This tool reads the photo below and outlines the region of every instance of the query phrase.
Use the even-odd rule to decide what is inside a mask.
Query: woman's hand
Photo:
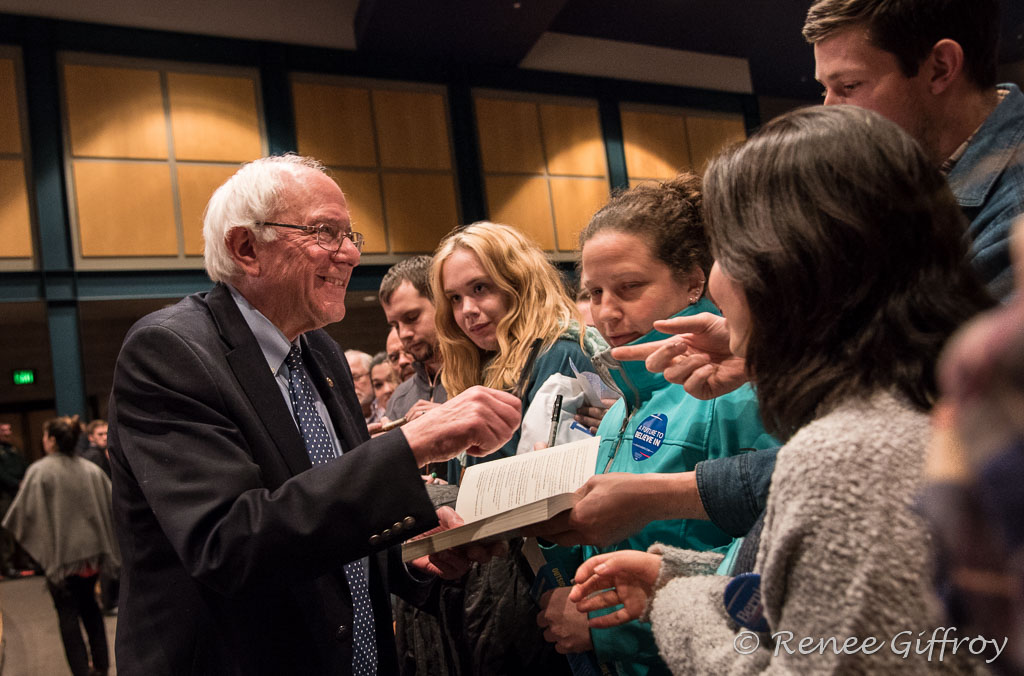
[[[634,361],[645,360],[645,367],[652,372],[663,372],[667,381],[683,385],[687,392],[698,399],[711,399],[735,390],[748,381],[744,359],[733,354],[729,349],[729,335],[726,319],[710,313],[701,313],[696,315],[656,321],[653,326],[658,331],[677,335],[664,340],[639,345],[614,348],[610,354],[619,361]]]
[[[640,551],[624,550],[590,558],[578,568],[575,578],[577,582],[570,591],[568,600],[575,603],[578,611],[585,613],[622,604],[624,607],[610,614],[591,618],[589,624],[590,628],[604,628],[617,626],[636,619],[642,616],[653,593],[653,588],[659,574],[661,563],[661,556]]]
[[[563,546],[582,544],[606,546],[619,542],[640,531],[650,522],[659,519],[707,519],[697,491],[695,472],[665,474],[657,473],[640,474],[614,473],[594,475],[575,493],[580,497],[573,508],[546,521],[521,529],[522,535],[542,537]]]

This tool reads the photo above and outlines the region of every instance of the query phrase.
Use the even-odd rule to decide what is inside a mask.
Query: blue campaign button
[[[761,578],[759,574],[753,573],[743,573],[733,578],[727,585],[724,594],[724,604],[728,613],[739,625],[757,632],[766,632],[770,629],[763,615],[763,608],[760,589]]]
[[[667,423],[667,417],[663,414],[655,414],[644,419],[636,429],[632,442],[632,456],[635,461],[643,461],[651,457],[658,451],[664,440]]]

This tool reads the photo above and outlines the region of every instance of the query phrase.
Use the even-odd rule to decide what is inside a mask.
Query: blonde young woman
[[[444,369],[441,379],[450,397],[477,384],[508,391],[515,388],[526,365],[533,342],[540,337],[543,345],[530,375],[524,401],[524,429],[529,429],[532,403],[553,374],[573,377],[572,365],[579,371],[594,371],[589,357],[606,347],[595,330],[586,330],[579,310],[566,291],[559,274],[537,244],[511,226],[481,221],[451,233],[436,251],[430,275],[435,304],[435,320]],[[500,450],[487,458],[494,459],[533,449],[534,438],[520,440],[519,432]],[[571,430],[573,411],[564,405],[558,441],[586,434],[582,428]],[[552,395],[538,400],[534,415],[546,413],[550,420]],[[461,468],[455,460],[449,467],[449,481],[456,481]],[[477,458],[466,458],[467,463],[479,462]]]
[[[570,299],[559,276],[537,244],[512,227],[480,221],[454,232],[443,240],[434,257],[431,273],[437,335],[444,366],[442,380],[449,397],[478,384],[508,391],[514,390],[523,372],[534,340],[540,338],[543,346],[532,369],[524,399],[524,429],[529,429],[531,403],[551,416],[551,404],[542,403],[549,390],[548,380],[558,384],[561,376],[573,377],[571,364],[581,371],[593,370],[589,356],[605,347],[595,332],[581,334],[581,316],[574,302]],[[473,567],[462,580],[441,590],[441,639],[463,673],[498,674],[570,674],[567,660],[545,641],[535,619],[539,607],[528,593],[532,580],[523,571],[529,568],[518,546],[522,540],[513,540],[510,555]],[[534,440],[518,433],[490,458],[497,458],[532,449]],[[569,434],[586,435],[583,426],[569,432],[573,424],[572,411],[566,410],[561,419],[558,442]],[[451,461],[448,479],[454,483],[460,478],[461,463]]]

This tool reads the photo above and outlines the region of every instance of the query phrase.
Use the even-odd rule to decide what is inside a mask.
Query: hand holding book
[[[470,543],[464,546],[432,553],[412,560],[404,559],[414,566],[428,573],[447,579],[458,579],[468,571],[473,562],[484,563],[497,556],[504,556],[509,548],[504,540],[487,543]],[[437,510],[440,525],[418,537],[423,538],[464,525],[463,519],[451,507],[442,507]]]
[[[475,465],[467,469],[460,488],[456,510],[466,524],[403,544],[403,560],[407,561],[455,547],[492,538],[513,536],[519,528],[548,519],[572,507],[578,498],[575,491],[595,472],[599,441],[597,436],[552,448]]]

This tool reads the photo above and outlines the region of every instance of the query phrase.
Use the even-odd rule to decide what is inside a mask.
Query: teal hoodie
[[[686,393],[683,387],[667,382],[662,374],[647,371],[643,362],[617,362],[605,353],[594,358],[595,367],[613,378],[624,398],[612,406],[602,421],[598,433],[601,439],[596,472],[663,473],[692,471],[701,460],[737,454],[742,449],[762,449],[780,445],[763,430],[755,394],[749,385],[712,400],[699,400]],[[615,662],[620,674],[670,674],[659,656],[649,624],[634,621],[625,625],[609,629],[590,629],[599,663]],[[601,553],[625,549],[644,550],[656,542],[697,550],[708,550],[728,545],[732,539],[710,522],[691,520],[654,521],[626,540],[605,548],[587,546],[575,548],[580,562]],[[687,316],[704,312],[720,313],[710,301],[703,299],[674,316]],[[653,331],[629,344],[634,345],[668,338],[666,334]]]

